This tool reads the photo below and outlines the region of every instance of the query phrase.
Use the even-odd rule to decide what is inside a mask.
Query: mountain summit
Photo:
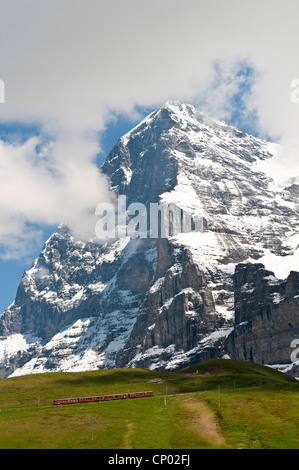
[[[114,196],[126,196],[127,204],[140,203],[148,207],[151,203],[174,204],[194,218],[200,213],[203,219],[203,232],[194,230],[165,238],[132,238],[125,236],[100,243],[98,239],[85,242],[74,239],[70,230],[63,223],[46,243],[40,255],[23,275],[15,300],[0,317],[0,377],[50,371],[71,371],[119,367],[144,367],[160,370],[173,370],[210,358],[227,356],[290,368],[291,341],[298,332],[299,288],[296,273],[286,272],[281,279],[279,268],[297,260],[299,200],[299,186],[291,185],[278,191],[272,179],[261,170],[266,162],[272,163],[279,151],[279,145],[263,141],[184,103],[169,102],[152,113],[116,143],[100,170],[108,177]]]

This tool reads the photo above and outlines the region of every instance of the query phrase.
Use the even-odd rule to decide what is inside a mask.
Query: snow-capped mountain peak
[[[57,370],[80,370],[109,367],[138,366],[168,370],[222,354],[224,341],[233,329],[235,315],[233,275],[237,264],[269,259],[269,249],[274,257],[296,255],[295,236],[298,232],[299,188],[294,185],[277,192],[270,177],[260,169],[260,164],[275,158],[278,146],[258,139],[185,103],[167,102],[119,140],[100,169],[109,178],[113,193],[126,196],[128,204],[138,201],[147,207],[152,203],[175,204],[194,217],[202,214],[204,232],[193,231],[163,238],[131,239],[127,236],[104,243],[76,241],[64,225],[48,241],[32,268],[24,273],[15,301],[0,317],[0,352],[2,376]],[[276,300],[282,298],[271,291]]]

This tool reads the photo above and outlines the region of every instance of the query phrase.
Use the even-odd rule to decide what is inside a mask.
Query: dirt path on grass
[[[193,430],[199,433],[204,439],[208,441],[214,446],[220,446],[226,444],[225,439],[221,432],[215,417],[213,413],[206,404],[198,399],[195,399],[190,397],[181,401],[182,406],[192,412],[191,422],[191,426]]]
[[[133,423],[126,421],[126,425],[127,427],[126,432],[124,436],[124,449],[129,449],[131,448],[130,441],[130,437],[133,430]]]

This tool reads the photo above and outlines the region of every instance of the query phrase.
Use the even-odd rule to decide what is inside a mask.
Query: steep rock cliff
[[[252,361],[264,364],[276,365],[282,369],[289,369],[292,364],[291,357],[294,347],[293,341],[299,338],[299,272],[291,271],[286,280],[277,279],[273,272],[266,270],[264,266],[259,264],[239,264],[236,268],[234,277],[235,293],[235,323],[233,332],[228,337],[225,344],[226,351],[232,358]]]

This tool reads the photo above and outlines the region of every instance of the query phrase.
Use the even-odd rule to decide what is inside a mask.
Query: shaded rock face
[[[196,362],[229,354],[233,357],[267,363],[287,361],[289,339],[299,331],[296,311],[297,282],[295,272],[286,280],[278,280],[261,265],[247,263],[261,259],[269,249],[275,257],[294,256],[297,248],[296,238],[299,228],[299,186],[294,184],[277,192],[270,177],[259,166],[276,155],[278,147],[247,134],[184,103],[167,103],[150,115],[116,143],[100,170],[110,180],[113,194],[126,196],[128,205],[133,202],[145,204],[147,209],[151,203],[174,204],[194,219],[200,214],[203,218],[204,233],[194,231],[164,238],[131,238],[127,236],[101,243],[96,239],[85,242],[74,239],[69,228],[62,224],[46,243],[40,255],[23,275],[15,300],[0,317],[0,377],[54,371],[76,371],[118,367],[145,367],[162,370],[175,370]]]
[[[286,280],[278,280],[272,272],[267,270],[262,264],[239,264],[236,268],[234,277],[235,293],[235,323],[233,332],[228,336],[225,345],[226,352],[233,358],[252,361],[264,364],[290,364],[293,349],[292,344],[293,340],[299,337],[299,273],[292,271]]]
[[[164,370],[166,364],[172,360],[176,352],[193,350],[206,337],[223,326],[225,322],[222,316],[216,312],[213,296],[203,273],[198,266],[193,262],[191,253],[184,249],[176,254],[174,248],[167,239],[159,239],[158,244],[158,271],[160,276],[150,288],[141,306],[129,340],[124,347],[118,354],[116,360],[116,366],[123,367],[128,364],[135,367],[149,367],[155,355],[155,350],[171,348],[163,353],[163,360],[158,356],[157,361],[160,365],[156,367]],[[209,353],[204,352],[206,358],[212,358]],[[196,356],[200,361],[200,351]]]
[[[146,205],[150,203],[158,202],[161,194],[172,190],[175,186],[177,180],[178,168],[178,163],[173,155],[173,151],[176,145],[175,139],[168,133],[176,123],[170,110],[166,107],[152,114],[151,120],[146,120],[138,127],[138,131],[132,133],[129,137],[125,136],[121,138],[109,154],[101,169],[109,178],[112,188],[116,188],[118,194],[126,195],[129,204],[132,202],[140,202]],[[168,139],[161,138],[162,135],[168,135]]]

